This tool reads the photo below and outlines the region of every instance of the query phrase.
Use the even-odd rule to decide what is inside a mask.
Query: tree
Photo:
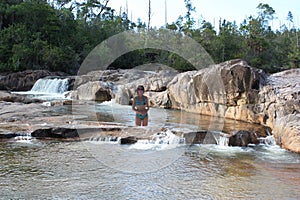
[[[235,23],[232,23],[225,20],[223,20],[222,24],[220,19],[219,30],[219,36],[217,40],[220,43],[216,46],[218,47],[217,52],[219,52],[219,54],[217,62],[223,62],[227,60],[241,58],[245,57],[246,51],[246,43],[243,37],[241,37],[238,27]]]
[[[258,15],[259,13],[258,18],[258,19],[262,24],[262,26],[267,27],[269,23],[269,19],[270,20],[272,21],[274,18],[275,10],[267,4],[260,3],[257,7],[259,10]]]
[[[195,22],[192,16],[192,12],[195,12],[196,8],[195,10],[195,7],[193,7],[192,2],[192,0],[184,0],[186,9],[187,9],[187,12],[185,16],[185,21],[186,19],[184,26],[185,26],[185,30],[188,30],[192,28]]]
[[[44,69],[76,73],[80,65],[94,47],[111,36],[126,30],[132,29],[138,34],[146,34],[144,29],[148,27],[148,34],[159,35],[163,29],[151,29],[151,0],[149,2],[148,24],[140,20],[134,23],[129,20],[127,11],[116,15],[115,10],[107,6],[109,0],[86,0],[82,1],[74,0],[0,0],[0,72],[7,71],[19,71],[29,69]],[[239,58],[246,60],[251,66],[261,68],[271,73],[290,68],[299,67],[300,63],[299,40],[299,31],[295,27],[283,29],[279,31],[273,31],[269,23],[274,17],[275,11],[267,4],[258,4],[258,17],[250,16],[238,27],[237,23],[224,20],[220,20],[218,32],[209,21],[202,20],[201,26],[195,30],[192,14],[196,9],[192,5],[192,0],[184,0],[187,13],[183,16],[179,16],[176,21],[167,25],[168,29],[174,30],[175,38],[179,40],[183,37],[189,36],[201,44],[217,63],[232,59]],[[141,49],[129,53],[117,59],[111,67],[116,68],[128,68],[151,62],[157,62],[165,64],[181,71],[192,70],[192,66],[182,58],[174,53],[153,49]],[[289,11],[287,19],[290,24],[294,22],[293,15]]]
[[[109,0],[87,0],[81,3],[78,3],[78,7],[77,14],[78,12],[78,17],[83,18],[85,21],[86,23],[88,20],[95,19],[101,19],[103,12],[108,9],[107,4],[108,6]]]

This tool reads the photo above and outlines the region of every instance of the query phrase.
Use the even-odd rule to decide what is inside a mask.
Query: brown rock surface
[[[170,104],[172,108],[207,115],[224,117],[226,118],[265,125],[271,128],[278,144],[287,149],[295,152],[300,153],[300,69],[289,70],[268,76],[263,71],[250,67],[245,61],[239,60],[233,60],[213,66],[211,69],[204,69],[197,71],[178,74],[170,83],[167,90],[170,100]]]
[[[0,90],[15,91],[27,91],[31,89],[36,81],[41,78],[48,76],[64,75],[62,73],[58,72],[52,72],[45,70],[28,70],[26,71],[9,74],[4,77],[0,79]]]
[[[293,69],[281,72],[269,76],[267,80],[268,84],[260,90],[260,101],[258,105],[264,117],[261,122],[271,127],[275,136],[277,143],[286,149],[299,153],[300,153],[300,86],[300,69]]]

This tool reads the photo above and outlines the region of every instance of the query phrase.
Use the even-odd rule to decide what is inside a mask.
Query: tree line
[[[184,0],[186,9],[186,16],[179,16],[178,20],[161,28],[150,27],[150,16],[147,24],[139,19],[136,23],[130,20],[126,11],[118,11],[108,6],[109,0],[88,0],[82,1],[68,0],[0,0],[0,72],[12,72],[30,69],[46,69],[52,71],[61,71],[71,74],[75,74],[83,61],[93,48],[109,37],[127,30],[133,30],[138,33],[146,30],[157,33],[166,28],[174,31],[180,37],[187,36],[192,38],[200,44],[211,56],[216,64],[227,60],[239,58],[246,60],[249,65],[262,69],[270,73],[292,68],[298,68],[300,65],[299,28],[283,26],[280,30],[273,30],[269,24],[274,18],[275,10],[267,4],[258,4],[258,16],[250,16],[240,24],[220,19],[217,30],[209,21],[202,20],[201,25],[196,27],[192,14],[195,10],[191,0]],[[181,71],[192,70],[193,66],[178,55],[173,53],[155,49],[139,49],[121,56],[112,63],[108,68],[132,68],[138,65],[154,62],[162,63]],[[289,22],[293,25],[293,15],[290,11],[287,16]],[[151,7],[149,2],[149,17]]]

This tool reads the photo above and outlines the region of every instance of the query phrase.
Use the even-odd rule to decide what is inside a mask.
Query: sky
[[[198,19],[203,19],[211,23],[214,27],[218,27],[220,18],[232,22],[236,21],[237,24],[242,23],[244,19],[250,16],[257,16],[258,9],[256,7],[261,3],[269,4],[275,11],[275,19],[271,24],[274,30],[279,29],[280,25],[285,24],[289,26],[286,19],[289,11],[292,11],[295,27],[300,28],[300,0],[192,0],[192,4],[196,9],[196,13],[193,14],[193,17],[196,22],[196,26],[202,21]],[[129,18],[135,23],[139,17],[144,22],[148,23],[148,0],[127,0]],[[165,0],[151,0],[151,7],[152,11],[151,26],[155,26],[158,28],[165,25]],[[184,0],[166,0],[167,6],[167,21],[169,24],[176,21],[180,15],[185,17],[186,11]],[[110,0],[108,6],[113,7],[118,13],[120,10],[126,11],[126,0]]]

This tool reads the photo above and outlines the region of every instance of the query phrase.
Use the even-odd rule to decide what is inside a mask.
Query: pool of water
[[[166,165],[162,165],[160,159],[172,153],[164,153],[160,156],[152,158],[149,152],[147,153],[143,150],[137,150],[133,153],[128,146],[122,146],[115,144],[92,144],[105,147],[105,151],[97,152],[103,156],[96,156],[91,150],[89,142],[76,142],[70,143],[30,141],[32,142],[0,143],[0,157],[1,165],[0,170],[1,184],[0,196],[4,199],[13,199],[17,198],[36,199],[56,198],[63,199],[176,199],[299,199],[300,179],[300,156],[286,151],[276,146],[267,147],[263,146],[242,148],[236,147],[224,147],[213,145],[197,145],[186,148],[180,147],[171,150],[177,153],[179,148],[180,155]],[[133,159],[130,164],[126,159],[134,155],[143,155],[145,159],[157,159],[145,163]],[[117,150],[124,158],[109,153]],[[149,171],[140,172],[144,168]],[[122,170],[122,164],[126,170]],[[155,153],[160,154],[161,150]]]
[[[300,155],[282,149],[275,145],[261,145],[246,147],[230,147],[222,145],[203,144],[199,145],[186,145],[181,143],[171,144],[160,143],[156,144],[144,142],[133,145],[121,145],[117,142],[84,141],[80,142],[53,142],[30,139],[6,143],[0,143],[0,199],[7,199],[143,199],[300,199]],[[153,126],[182,129],[201,130],[214,127],[226,126],[247,128],[248,124],[236,122],[225,123],[221,120],[213,121],[209,118],[202,116],[189,114],[182,112],[151,109],[149,114],[150,120],[149,131]],[[73,107],[72,113],[79,113],[87,118],[80,120],[97,120],[102,119],[128,125],[133,125],[134,116],[129,106],[120,106],[109,103]],[[71,112],[70,109],[59,109],[59,112]]]

